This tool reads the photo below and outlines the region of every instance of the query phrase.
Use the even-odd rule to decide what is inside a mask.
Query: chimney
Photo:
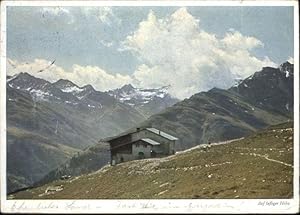
[[[140,128],[136,128],[137,132],[141,131],[140,130]]]
[[[159,136],[161,132],[160,131],[160,130],[158,130],[159,132]]]

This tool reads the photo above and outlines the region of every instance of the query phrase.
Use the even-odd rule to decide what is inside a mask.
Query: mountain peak
[[[288,61],[285,62],[280,65],[283,66],[291,66],[293,64]]]
[[[78,87],[77,85],[70,81],[66,79],[60,79],[54,83],[53,84],[57,87],[61,89],[67,87],[74,87],[72,86]]]
[[[82,88],[88,91],[95,91],[94,87],[92,85],[88,84],[89,85],[86,85],[83,87]]]
[[[17,77],[22,78],[35,78],[35,77],[26,72],[20,72],[17,76]]]
[[[129,92],[135,89],[131,84],[127,84],[122,87],[120,89],[124,91]]]
[[[9,82],[15,81],[20,82],[20,81],[23,82],[34,83],[32,82],[37,83],[49,83],[49,84],[51,83],[45,80],[34,76],[26,72],[21,72],[17,74],[13,76],[14,77],[10,79]]]
[[[289,73],[292,69],[293,71],[293,64],[291,64],[291,63],[287,61],[283,63],[279,66],[280,71],[285,72],[285,71],[289,71]]]
[[[65,84],[72,83],[72,84],[74,83],[66,79],[60,79],[54,83],[54,84],[58,83],[56,84]]]

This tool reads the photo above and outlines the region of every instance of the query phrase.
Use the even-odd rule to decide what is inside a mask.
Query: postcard
[[[8,213],[255,213],[299,213],[299,8],[298,1],[275,1],[1,1],[1,212]]]

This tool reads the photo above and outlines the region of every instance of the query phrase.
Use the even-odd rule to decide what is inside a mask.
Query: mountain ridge
[[[146,120],[142,110],[137,110],[109,95],[103,96],[103,92],[93,92],[93,88],[87,86],[92,92],[80,99],[70,92],[66,93],[76,100],[82,102],[82,106],[74,106],[73,104],[55,103],[55,109],[58,109],[61,115],[65,120],[72,119],[77,124],[60,122],[58,127],[62,124],[68,124],[66,134],[70,134],[74,131],[79,132],[77,141],[85,143],[84,146],[79,147],[78,157],[74,156],[72,161],[85,160],[80,166],[85,165],[91,169],[84,170],[80,167],[73,170],[67,170],[70,159],[48,172],[45,177],[36,179],[48,182],[65,174],[72,174],[77,175],[84,171],[92,171],[106,164],[110,157],[100,162],[96,160],[89,161],[88,156],[97,157],[97,153],[89,151],[88,147],[93,145],[103,138],[100,131],[106,132],[107,136],[118,135],[123,132],[129,132],[136,127],[154,127],[180,138],[179,144],[175,145],[177,150],[182,150],[193,147],[196,145],[242,137],[250,134],[265,127],[292,119],[293,111],[293,64],[285,63],[278,68],[266,67],[241,81],[238,86],[234,86],[226,90],[214,88],[206,92],[201,92],[194,95],[160,111],[156,114],[152,115]],[[22,108],[28,113],[18,116],[23,112],[16,106],[11,106],[8,116],[8,126],[21,126],[25,116],[29,116],[28,121],[33,129],[39,128],[41,135],[46,131],[55,134],[58,119],[49,117],[49,113],[43,110],[52,112],[54,107],[45,100],[36,100],[24,88],[21,94],[20,89],[13,89],[8,85],[17,78],[12,76],[7,86],[8,94],[14,94],[11,92],[18,92],[16,98],[8,96],[8,104],[12,105],[22,99]],[[41,111],[38,116],[43,116],[47,124],[36,123],[37,119],[31,116],[36,116],[36,107]],[[104,103],[99,101],[103,98],[109,98],[106,106],[101,107]],[[134,87],[129,85],[124,87],[130,91],[134,91]],[[102,148],[102,144],[94,146]],[[65,93],[59,89],[58,93]],[[86,144],[89,139],[91,144]],[[77,129],[71,129],[73,125]],[[101,151],[100,156],[104,156]],[[76,86],[81,89],[85,88]],[[18,141],[17,137],[14,141]]]

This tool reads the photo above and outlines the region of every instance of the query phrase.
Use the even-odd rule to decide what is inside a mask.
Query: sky
[[[267,65],[275,67],[288,60],[293,63],[294,44],[293,7],[271,7],[267,6],[231,7],[202,6],[184,7],[153,7],[147,6],[139,7],[47,7],[37,6],[33,7],[11,6],[7,8],[7,74],[12,75],[22,72],[27,72],[37,77],[43,78],[51,82],[61,79],[68,79],[80,86],[91,84],[98,90],[104,91],[121,87],[126,84],[131,84],[136,87],[147,88],[154,88],[171,85],[169,92],[172,96],[182,99],[187,98],[196,93],[217,87],[226,89],[233,85],[237,79],[245,78]],[[55,59],[55,63],[42,73],[36,72],[51,64]]]

